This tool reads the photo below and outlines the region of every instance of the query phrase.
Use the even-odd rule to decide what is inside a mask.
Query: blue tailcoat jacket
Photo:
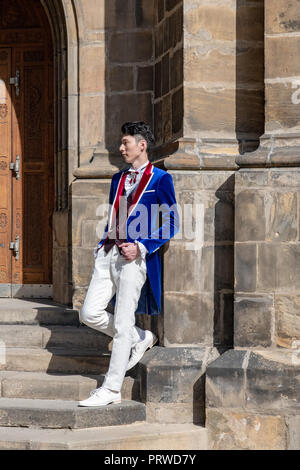
[[[179,230],[179,219],[172,176],[165,171],[155,167],[149,162],[143,174],[130,207],[126,224],[126,236],[128,242],[140,241],[148,250],[146,257],[147,278],[143,287],[136,312],[151,315],[161,313],[161,257],[160,248],[174,236]],[[110,188],[108,221],[106,225],[103,237],[96,247],[101,248],[112,229],[113,223],[120,203],[120,199],[124,186],[127,168],[115,174],[112,179]],[[111,302],[115,303],[115,295]]]

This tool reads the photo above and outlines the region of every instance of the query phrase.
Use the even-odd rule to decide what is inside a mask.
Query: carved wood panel
[[[53,55],[48,52],[52,46],[49,28],[46,27],[46,18],[39,1],[0,0],[0,283],[35,284],[52,283],[52,228],[51,223],[54,204],[53,181],[54,176],[53,111],[53,72]],[[18,235],[20,239],[19,260],[9,248],[9,242],[15,240]],[[20,179],[16,179],[16,173],[9,169],[9,162],[16,162],[17,156],[20,156]],[[20,73],[20,82],[19,93],[14,85],[9,85],[9,76],[15,76],[17,69]],[[1,40],[12,41],[9,48],[1,48]],[[28,12],[22,17],[24,9]],[[3,252],[1,243],[4,244]]]
[[[11,256],[9,246],[11,231],[11,183],[9,166],[11,151],[11,100],[9,90],[10,89],[9,82],[11,66],[11,53],[10,49],[0,48],[0,283],[6,283],[10,282],[11,276]]]

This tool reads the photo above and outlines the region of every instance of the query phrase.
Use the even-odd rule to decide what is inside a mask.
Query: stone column
[[[70,190],[72,197],[72,248],[73,304],[74,308],[80,309],[82,305],[91,276],[93,264],[93,248],[102,236],[107,214],[103,207],[108,204],[109,188],[112,175],[122,168],[123,163],[119,150],[121,135],[121,126],[125,121],[136,120],[143,120],[153,125],[153,30],[154,0],[88,0],[75,0],[78,17],[79,53],[79,156],[76,168],[72,168],[74,177]]]
[[[236,160],[240,168],[236,175],[235,196],[235,290],[234,313],[234,350],[228,351],[208,367],[206,384],[207,422],[210,434],[210,446],[215,449],[299,449],[300,437],[300,412],[298,379],[300,370],[300,339],[299,294],[300,276],[299,201],[300,177],[299,136],[300,124],[299,89],[300,63],[299,59],[300,29],[299,1],[266,0],[265,8],[265,132],[256,151],[239,156]]]
[[[164,160],[164,166],[173,176],[178,203],[181,210],[182,230],[180,236],[171,241],[164,255],[164,312],[162,318],[152,318],[152,328],[159,332],[161,348],[155,348],[142,360],[143,380],[148,386],[145,393],[150,420],[204,422],[204,375],[207,364],[233,344],[234,174],[237,167],[235,159],[241,149],[257,148],[263,122],[263,10],[260,2],[250,1],[237,8],[235,1],[188,0],[160,2],[159,19],[156,26],[155,109],[155,122],[162,107],[162,124],[172,138],[168,141],[163,131],[158,157]],[[173,42],[167,42],[177,17],[182,17],[183,37]],[[192,222],[189,226],[189,211],[193,209]]]

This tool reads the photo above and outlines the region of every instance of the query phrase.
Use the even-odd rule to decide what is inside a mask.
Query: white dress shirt
[[[145,169],[149,162],[148,160],[146,163],[145,163],[137,169],[135,169],[131,166],[128,170],[129,172],[125,180],[125,192],[126,196],[127,196],[137,189]],[[139,241],[135,241],[136,244],[138,244],[142,258],[145,259],[145,257],[148,252],[147,248],[141,243]],[[134,179],[130,173],[134,172],[138,172],[139,173],[134,173],[136,175],[135,181],[133,182]]]

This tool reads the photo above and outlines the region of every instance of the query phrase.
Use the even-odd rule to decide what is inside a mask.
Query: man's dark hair
[[[151,148],[154,147],[155,143],[155,139],[152,131],[150,126],[147,124],[141,121],[136,121],[138,122],[127,122],[122,125],[121,130],[122,134],[125,135],[129,135],[133,136],[139,141],[139,136],[146,140],[147,144],[147,151],[150,152]]]

